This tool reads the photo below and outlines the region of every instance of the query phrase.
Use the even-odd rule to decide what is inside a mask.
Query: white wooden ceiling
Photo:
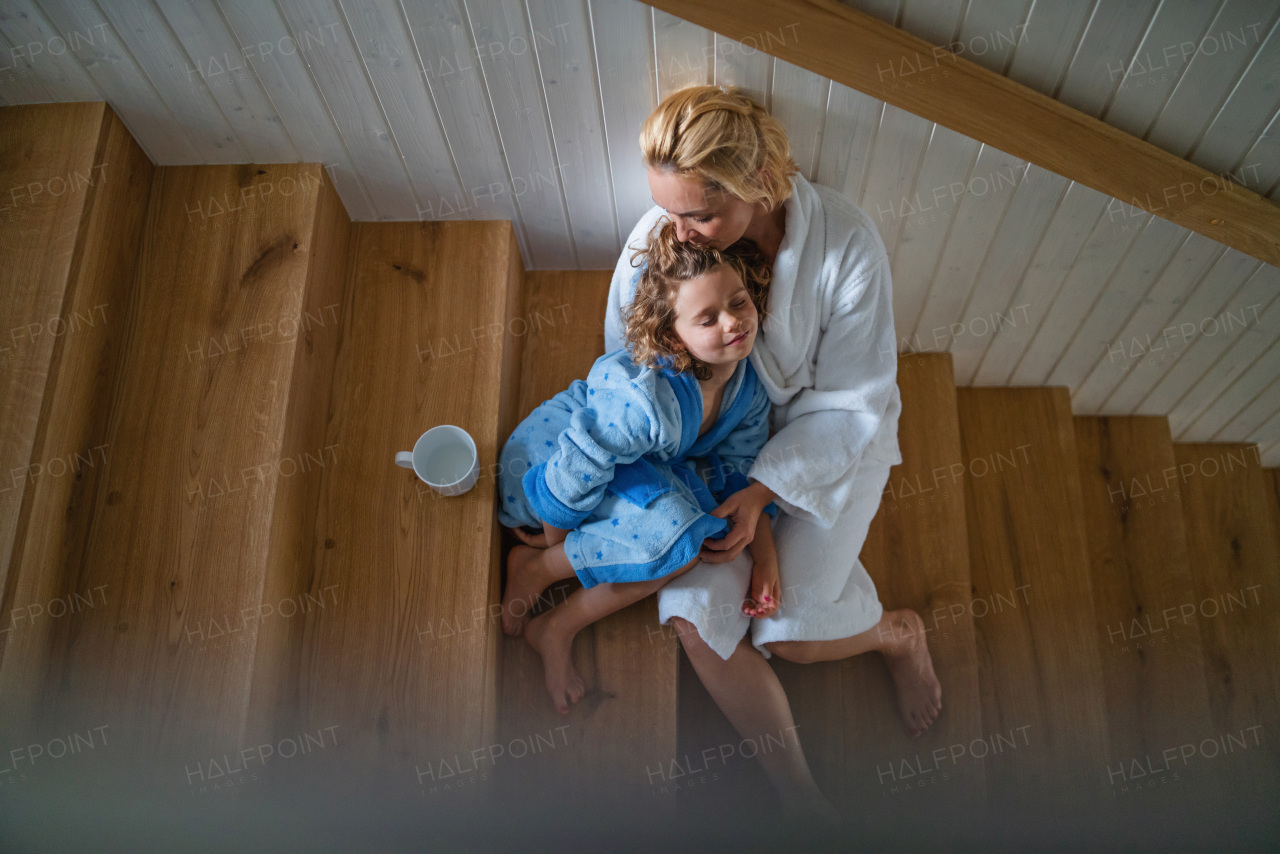
[[[738,43],[629,0],[0,0],[0,100],[6,103],[107,100],[156,163],[323,162],[354,220],[511,218],[529,269],[611,268],[632,225],[651,203],[635,145],[641,121],[662,96],[692,82],[743,85],[786,124],[803,173],[857,200],[880,225],[895,275],[895,319],[903,350],[949,350],[961,385],[1069,385],[1076,413],[1167,415],[1179,440],[1260,442],[1267,465],[1280,464],[1280,269],[764,53],[759,46],[796,35],[784,28]],[[1273,0],[855,0],[851,4],[1219,174],[1223,193],[1237,183],[1276,200],[1280,187],[1280,5]],[[890,85],[926,86],[939,69],[886,69]]]

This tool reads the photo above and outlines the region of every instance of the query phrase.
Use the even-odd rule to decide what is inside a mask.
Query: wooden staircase
[[[494,474],[501,445],[525,413],[585,373],[600,352],[608,272],[525,273],[508,222],[351,223],[319,165],[153,167],[109,108],[95,102],[0,109],[0,182],[16,189],[0,228],[0,301],[12,331],[0,341],[0,462],[7,473],[0,501],[0,738],[17,747],[0,773],[0,798],[26,805],[128,774],[135,792],[197,821],[279,799],[334,816],[369,803],[411,827],[516,813],[526,830],[583,821],[583,801],[608,809],[589,826],[602,833],[687,819],[749,835],[750,818],[776,814],[766,783],[646,600],[585,631],[574,652],[591,692],[566,718],[556,715],[544,693],[540,662],[522,641],[502,638],[494,609],[509,545],[494,516]],[[1201,830],[1214,842],[1261,828],[1280,788],[1280,476],[1243,445],[1174,445],[1164,417],[1073,417],[1065,388],[955,388],[950,355],[918,353],[900,360],[902,465],[895,467],[861,555],[887,607],[918,611],[944,692],[944,714],[921,740],[906,737],[879,657],[800,665],[774,659],[817,780],[852,825],[883,839],[1114,837],[1136,826]],[[480,450],[481,480],[464,497],[441,499],[391,461],[425,429],[444,422],[467,428]]]

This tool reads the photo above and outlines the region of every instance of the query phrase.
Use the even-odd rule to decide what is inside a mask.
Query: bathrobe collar
[[[681,414],[681,442],[677,457],[702,456],[721,442],[744,417],[754,395],[755,385],[758,381],[755,370],[747,359],[740,360],[734,373],[726,384],[720,412],[714,426],[700,438],[697,434],[702,422],[705,403],[700,385],[692,373],[680,373],[671,370],[669,357],[659,357],[663,375],[667,377],[679,403]]]

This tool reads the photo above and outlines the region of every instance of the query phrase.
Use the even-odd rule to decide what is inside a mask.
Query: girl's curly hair
[[[763,252],[750,240],[740,240],[725,250],[679,242],[674,224],[664,216],[651,230],[646,248],[633,249],[631,264],[642,268],[633,301],[622,311],[626,329],[625,342],[636,365],[657,369],[667,367],[677,373],[691,372],[697,379],[706,380],[711,377],[711,367],[689,353],[674,346],[679,340],[674,328],[676,298],[681,283],[708,273],[721,265],[728,266],[741,278],[758,313],[760,327],[764,325],[767,313],[771,268]],[[658,360],[664,357],[670,360],[666,366]]]

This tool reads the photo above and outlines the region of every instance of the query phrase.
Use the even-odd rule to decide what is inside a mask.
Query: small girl
[[[769,399],[748,358],[764,314],[771,268],[755,245],[745,240],[723,251],[679,242],[674,225],[664,218],[655,226],[646,249],[635,252],[632,263],[641,265],[635,296],[625,317],[627,346],[599,357],[586,377],[537,407],[514,432],[500,454],[500,523],[543,529],[548,547],[515,546],[510,554],[502,617],[504,633],[523,636],[543,657],[547,689],[562,715],[586,690],[571,661],[572,640],[583,627],[649,595],[696,564],[705,539],[724,539],[730,522],[711,513],[730,495],[748,485],[746,473],[769,436]],[[750,590],[741,609],[750,617],[770,617],[779,607],[778,565],[769,523],[762,516],[750,548],[754,562]],[[525,624],[533,603],[553,582],[576,575],[583,587],[561,605]],[[776,504],[764,508],[770,520],[777,517]]]

